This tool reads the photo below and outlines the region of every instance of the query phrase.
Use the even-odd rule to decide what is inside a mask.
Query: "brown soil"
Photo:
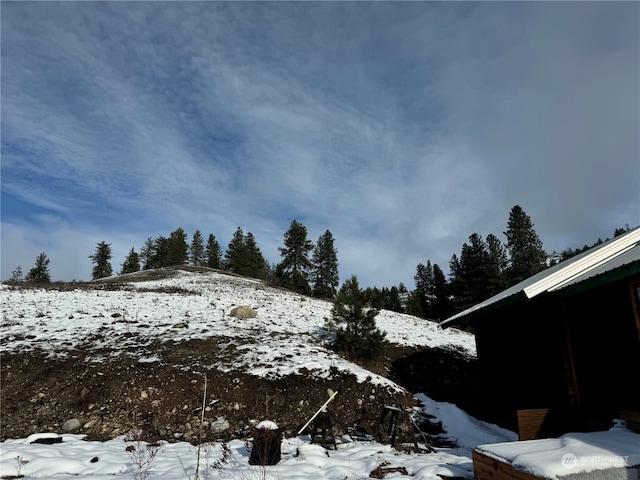
[[[0,358],[0,440],[25,437],[33,433],[48,432],[64,433],[62,427],[67,420],[78,419],[82,426],[70,432],[86,434],[88,440],[106,440],[128,433],[132,428],[140,429],[147,440],[184,440],[196,442],[201,434],[207,440],[245,438],[254,422],[268,419],[276,422],[287,435],[295,435],[329,397],[328,388],[339,393],[329,407],[336,435],[359,432],[375,435],[383,408],[388,405],[416,406],[417,402],[412,394],[396,392],[369,382],[358,382],[355,376],[336,371],[328,378],[319,378],[308,372],[277,378],[260,378],[238,371],[226,372],[207,367],[236,354],[227,338],[221,337],[177,343],[167,342],[150,346],[147,351],[155,352],[160,360],[154,364],[137,361],[142,352],[124,352],[116,359],[111,352],[86,351],[81,348],[69,351],[65,358],[51,358],[41,351],[26,353],[3,353]],[[477,364],[455,350],[405,347],[391,344],[382,362],[364,366],[374,373],[389,378],[409,392],[423,392],[435,400],[454,403],[481,418],[477,403]],[[120,284],[107,282],[100,284],[59,283],[46,286],[62,290],[73,288],[122,288]],[[126,280],[148,279],[171,274],[172,269],[141,273]],[[219,433],[211,433],[210,425],[223,419],[230,427]],[[438,433],[438,426],[426,420],[422,426],[426,433]],[[200,427],[206,373],[206,388],[204,424]],[[101,357],[109,359],[99,364],[87,360]]]
[[[205,380],[204,374],[187,367],[195,357],[211,365],[220,341],[193,341],[164,347],[163,363],[141,363],[129,355],[99,364],[85,363],[86,353],[82,350],[71,351],[65,359],[48,359],[43,352],[24,354],[3,354],[1,360],[1,439],[18,438],[41,432],[63,433],[62,426],[66,420],[77,418],[83,426],[71,433],[86,433],[88,440],[107,440],[126,433],[133,428],[141,428],[148,439],[197,441],[199,434]],[[354,376],[335,371],[330,378],[322,379],[303,373],[275,379],[259,378],[236,371],[226,372],[210,369],[206,374],[207,386],[203,432],[208,440],[245,437],[254,422],[267,419],[275,421],[287,435],[294,435],[328,398],[328,388],[339,393],[329,407],[338,436],[356,430],[370,434],[376,433],[381,412],[385,405],[414,406],[417,402],[412,395],[399,393],[368,382],[359,383]],[[397,383],[409,386],[416,392],[423,391],[436,400],[469,403],[473,397],[475,364],[464,360],[454,352],[424,349],[420,350],[392,347],[384,363],[369,369],[392,376]],[[209,425],[219,419],[227,420],[230,429],[212,435]],[[453,375],[457,375],[461,383],[452,382]],[[429,372],[421,376],[418,371]]]

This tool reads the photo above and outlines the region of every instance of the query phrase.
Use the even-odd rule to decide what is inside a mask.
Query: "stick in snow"
[[[338,392],[336,390],[331,396],[309,420],[300,430],[298,433],[299,436],[315,418],[330,402],[334,399]]]

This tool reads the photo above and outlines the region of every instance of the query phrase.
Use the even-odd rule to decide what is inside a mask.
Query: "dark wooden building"
[[[625,418],[638,423],[640,412],[640,325],[640,227],[551,267],[483,302],[442,322],[443,328],[471,322],[475,330],[483,407],[487,419],[519,433],[521,439],[557,436],[568,432],[600,430],[608,428],[614,418]]]

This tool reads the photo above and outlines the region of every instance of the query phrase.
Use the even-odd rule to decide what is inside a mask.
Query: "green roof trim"
[[[555,292],[559,296],[565,298],[611,283],[629,278],[635,275],[640,275],[640,262],[635,262],[623,266],[616,269],[605,272],[599,275],[569,286]]]

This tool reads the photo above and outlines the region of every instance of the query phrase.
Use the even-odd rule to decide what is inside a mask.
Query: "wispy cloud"
[[[254,233],[265,256],[275,263],[285,230],[294,217],[306,224],[313,241],[327,228],[335,235],[343,276],[356,272],[366,284],[411,283],[416,264],[430,259],[443,267],[471,233],[502,233],[511,207],[520,203],[531,216],[546,247],[560,249],[592,241],[624,223],[640,224],[639,174],[639,8],[635,3],[424,3],[134,2],[92,3],[39,2],[2,4],[2,194],[18,201],[2,203],[2,279],[17,264],[28,265],[43,248],[37,237],[57,238],[70,254],[87,248],[71,232],[89,232],[93,242],[112,241],[124,257],[132,242],[139,248],[146,237],[165,234],[181,225],[186,231],[213,232],[225,246],[237,226]],[[89,277],[85,260],[82,267],[60,276]],[[38,215],[4,205],[39,206]]]

